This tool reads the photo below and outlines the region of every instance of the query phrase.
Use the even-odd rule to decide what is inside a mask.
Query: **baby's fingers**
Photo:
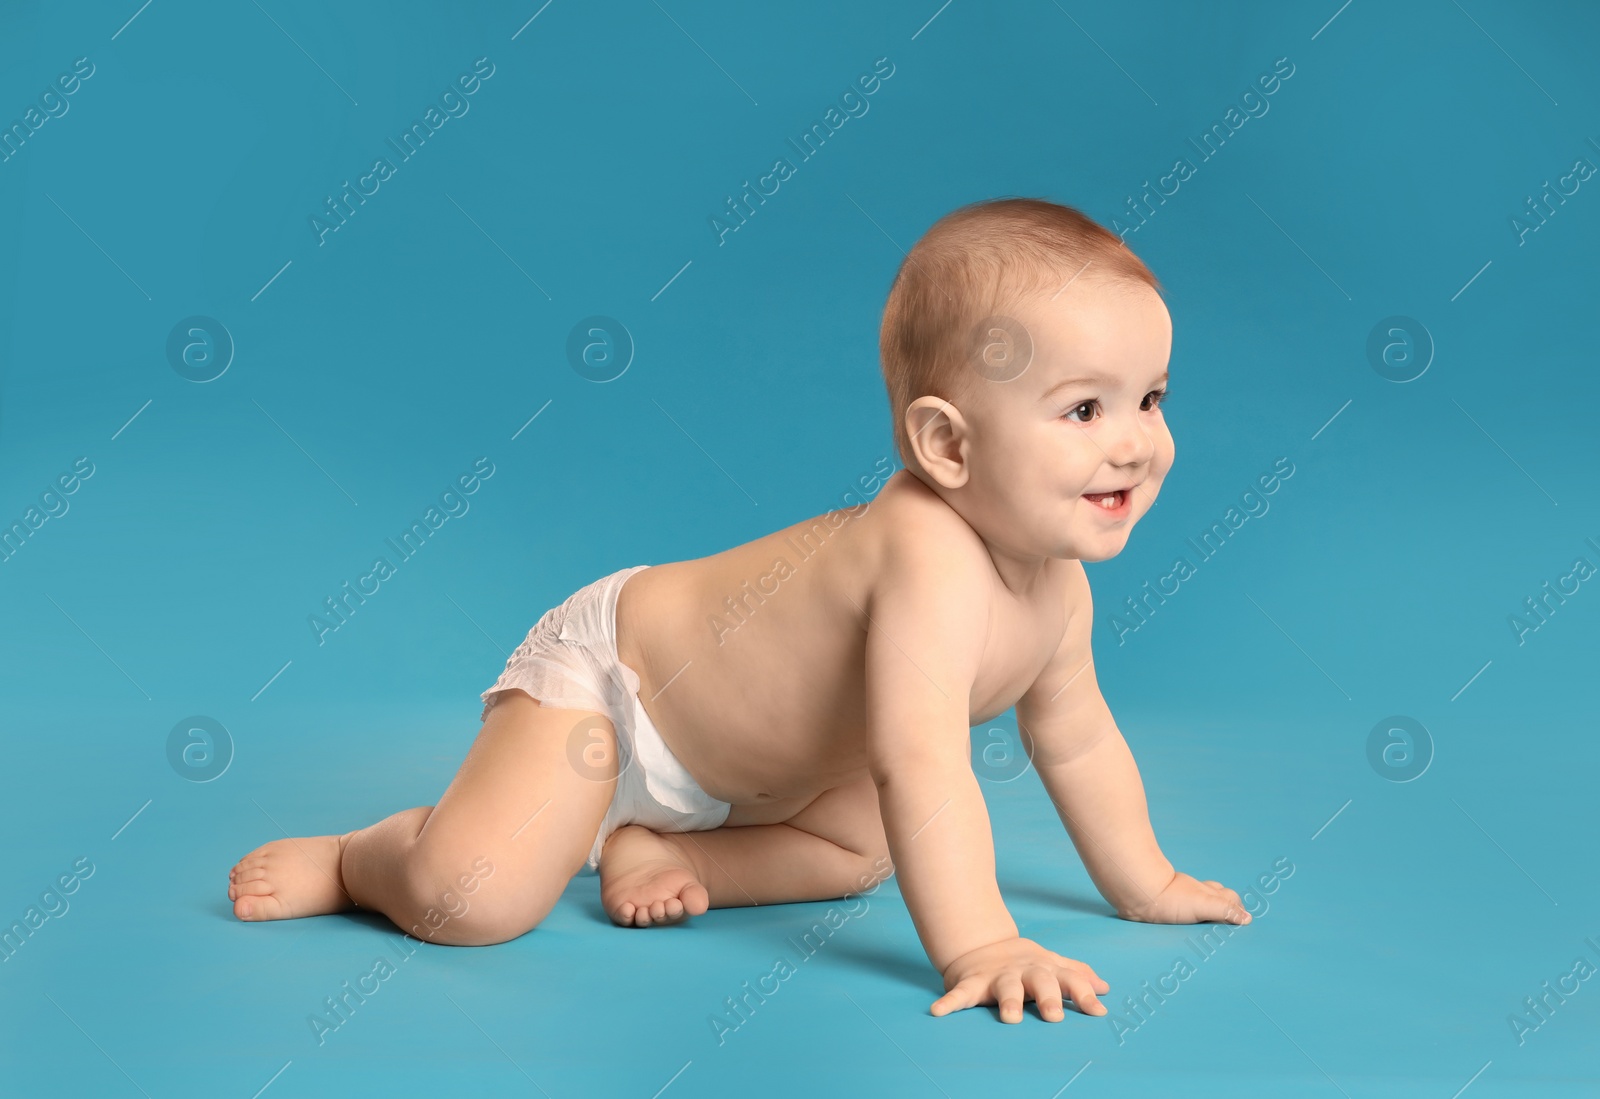
[[[1058,954],[1054,954],[1058,965],[1068,971],[1084,977],[1088,979],[1096,992],[1103,994],[1109,991],[1109,984],[1105,981],[1087,964]]]
[[[1023,1016],[1023,1006],[1027,997],[1022,980],[1017,974],[1005,973],[995,981],[995,997],[999,1010],[1000,1021],[1007,1023],[1021,1023]]]
[[[1106,986],[1099,991],[1104,992],[1109,990],[1109,985],[1095,977],[1094,982],[1080,974],[1065,968],[1059,968],[1056,973],[1060,988],[1066,991],[1071,1000],[1080,1012],[1087,1015],[1098,1016],[1106,1014],[1107,1009],[1101,1004],[1095,994],[1094,983]]]
[[[1026,971],[1024,977],[1041,1019],[1051,1022],[1060,1022],[1064,1017],[1060,984],[1054,971],[1044,966],[1035,966]]]
[[[1089,981],[1093,991],[1102,994],[1109,992],[1109,984],[1104,980],[1087,964],[1057,953],[1051,953],[1056,965],[1066,971],[1085,978]]]
[[[969,977],[961,981],[932,1004],[930,1008],[931,1014],[937,1017],[975,1006],[982,1001],[985,985],[982,979]]]

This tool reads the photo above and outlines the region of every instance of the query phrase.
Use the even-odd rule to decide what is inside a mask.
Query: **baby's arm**
[[[1198,880],[1175,869],[1162,852],[1153,833],[1138,768],[1097,686],[1090,645],[1093,603],[1081,564],[1075,563],[1068,592],[1070,616],[1060,648],[1032,688],[1016,704],[1017,717],[1024,744],[1093,882],[1122,918],[1147,922],[1180,923],[1219,921],[1240,924],[1251,922],[1237,893],[1218,882]]]
[[[1042,1018],[1061,1020],[1063,992],[1086,1014],[1104,1014],[1094,994],[1109,988],[1086,966],[1021,937],[999,894],[988,814],[970,763],[969,710],[972,684],[987,634],[989,597],[986,560],[974,560],[968,547],[939,547],[907,540],[885,567],[867,605],[866,665],[869,768],[878,787],[880,809],[896,875],[921,942],[948,990],[932,1007],[935,1016],[984,1003],[999,1003],[1002,1022],[1020,1022],[1025,999],[1036,1000]]]

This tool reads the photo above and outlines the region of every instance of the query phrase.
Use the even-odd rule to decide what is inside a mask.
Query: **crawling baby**
[[[1044,1020],[1063,1019],[1063,999],[1096,1016],[1109,986],[1088,966],[1021,936],[998,891],[988,812],[971,764],[969,730],[1014,708],[1024,746],[1093,882],[1122,919],[1165,923],[1250,922],[1234,890],[1176,871],[1155,841],[1136,764],[1098,688],[1091,653],[1092,601],[1082,562],[1112,558],[1154,502],[1175,455],[1163,414],[1172,328],[1155,278],[1115,235],[1068,206],[1016,198],[970,204],[940,219],[906,256],[888,294],[879,343],[900,468],[873,497],[701,559],[623,569],[592,582],[541,616],[484,696],[483,728],[437,805],[412,808],[349,834],[272,841],[245,856],[231,871],[228,895],[240,920],[263,921],[368,907],[419,939],[456,946],[501,943],[537,927],[581,868],[599,870],[602,904],[615,924],[645,928],[728,907],[840,898],[894,872],[919,937],[947,992],[931,1005],[934,1016],[987,1003],[1014,1024],[1030,999]]]

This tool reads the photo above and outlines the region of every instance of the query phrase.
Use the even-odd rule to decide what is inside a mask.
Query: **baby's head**
[[[996,552],[1024,561],[1045,557],[1103,560],[1120,552],[1134,523],[1149,510],[1174,459],[1174,445],[1158,403],[1166,390],[1172,326],[1155,277],[1118,237],[1072,208],[1034,199],[1008,198],[961,207],[936,222],[906,256],[890,289],[881,328],[880,350],[898,452],[905,467],[952,506]],[[1109,509],[1094,494],[1114,492]]]

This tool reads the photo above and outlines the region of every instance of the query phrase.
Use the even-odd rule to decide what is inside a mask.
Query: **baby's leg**
[[[536,926],[551,909],[574,873],[584,864],[615,788],[615,739],[611,721],[593,712],[542,707],[520,689],[501,694],[456,776],[435,807],[414,807],[349,835],[274,841],[243,859],[233,872],[229,894],[241,919],[263,920],[318,914],[356,905],[384,913],[403,931],[431,942],[478,946],[512,939]]]
[[[861,890],[890,866],[875,784],[869,774],[858,780],[824,792],[783,823],[723,827],[711,830],[679,833],[656,833],[632,824],[612,834],[603,851],[600,868],[603,905],[615,923],[642,927],[718,908],[837,898]],[[681,885],[682,877],[701,885],[705,900]],[[684,899],[680,905],[659,896],[664,890]]]

